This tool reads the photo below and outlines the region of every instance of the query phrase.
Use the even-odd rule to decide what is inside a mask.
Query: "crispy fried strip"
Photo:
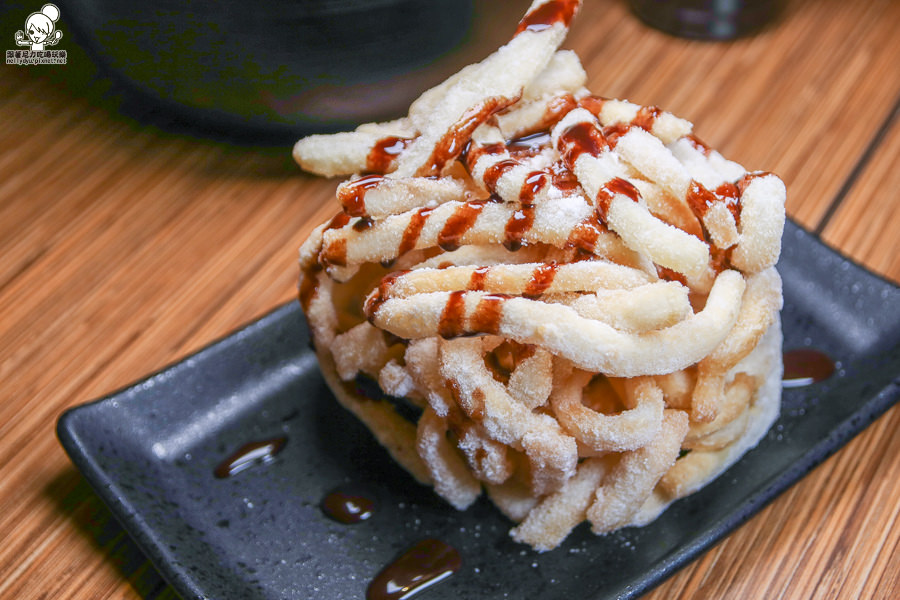
[[[660,432],[664,406],[661,390],[654,384],[651,378],[642,378],[635,391],[636,402],[633,407],[618,414],[608,415],[592,410],[582,403],[582,390],[592,377],[591,373],[580,371],[572,373],[566,367],[556,367],[554,378],[554,391],[550,401],[555,415],[564,428],[582,444],[594,451],[608,451],[619,452],[637,449],[651,441]]]
[[[784,225],[786,190],[783,182],[777,176],[770,174],[759,174],[752,178],[741,196],[741,216],[740,239],[732,254],[732,262],[738,268],[748,273],[755,273],[775,265],[781,249],[781,237]]]
[[[692,369],[685,369],[661,375],[655,377],[658,386],[662,389],[667,408],[690,409],[692,399],[691,395],[695,386],[696,376]]]
[[[466,190],[459,180],[447,177],[434,179],[430,178],[393,178],[378,176],[365,176],[348,180],[337,187],[337,195],[345,212],[353,216],[381,217],[401,213],[423,206],[433,206],[450,201],[464,201],[467,196]]]
[[[666,146],[682,164],[692,179],[699,182],[708,189],[714,190],[723,184],[737,181],[746,174],[743,167],[737,163],[726,159],[717,151],[698,145],[698,141],[694,138],[683,136]]]
[[[644,332],[670,327],[690,316],[692,311],[688,295],[689,289],[677,282],[669,281],[659,281],[627,289],[602,290],[594,294],[581,295],[569,304],[583,317],[602,321],[617,329],[629,332]]]
[[[456,449],[447,440],[447,425],[444,419],[436,415],[432,409],[427,407],[418,421],[416,446],[419,454],[427,466],[436,492],[458,510],[463,510],[472,504],[481,493],[481,485],[471,474]]]
[[[417,386],[415,381],[407,368],[394,359],[390,359],[382,368],[378,374],[378,383],[380,387],[387,395],[399,398],[405,398],[420,406],[424,406],[422,402],[425,397],[425,393]]]
[[[664,144],[661,140],[638,127],[632,127],[619,137],[616,143],[616,151],[620,157],[650,179],[656,182],[674,196],[689,204],[693,202],[699,203],[699,208],[691,207],[703,222],[716,246],[723,249],[732,246],[738,238],[737,225],[730,211],[723,207],[728,200],[707,189],[691,177],[689,172]]]
[[[716,418],[718,400],[724,395],[727,373],[756,347],[760,339],[777,317],[778,311],[782,308],[781,278],[773,267],[748,278],[737,319],[731,331],[713,351],[698,363],[698,379],[693,395],[691,415],[692,420],[698,422],[709,422]]]
[[[470,420],[465,420],[453,429],[457,433],[458,441],[457,446],[465,457],[473,475],[481,481],[494,484],[501,484],[511,476],[514,469],[514,465],[510,455],[511,450],[508,446],[491,439],[481,426]]]
[[[651,281],[651,277],[639,270],[602,260],[561,264],[549,263],[501,264],[493,266],[472,266],[450,267],[442,269],[420,268],[392,277],[390,284],[384,291],[382,298],[408,297],[415,294],[445,291],[468,290],[520,295],[539,292],[539,295],[554,293],[636,288]],[[549,280],[546,286],[537,286],[533,283],[542,277]]]
[[[735,443],[745,432],[749,424],[750,411],[745,409],[732,420],[717,430],[705,436],[683,444],[684,448],[694,450],[720,450],[728,447]]]
[[[302,138],[293,146],[293,158],[304,170],[327,177],[342,175],[349,175],[366,170],[368,156],[376,144],[390,136],[382,131],[358,131],[329,134],[312,135]]]
[[[667,409],[664,413],[662,431],[652,442],[641,448],[624,454],[608,476],[609,483],[605,482],[597,489],[595,499],[587,511],[587,518],[591,523],[594,533],[600,534],[609,532],[627,524],[642,503],[651,493],[659,480],[675,464],[683,440],[688,430],[688,419],[685,413],[677,410]]]
[[[492,439],[524,451],[529,460],[533,472],[534,484],[540,494],[557,489],[574,473],[577,460],[577,451],[574,439],[564,434],[555,420],[547,415],[535,413],[511,397],[503,385],[491,376],[481,356],[481,343],[476,339],[459,339],[443,341],[440,346],[442,376],[451,383],[461,405],[470,417],[480,421]]]
[[[527,516],[521,524],[511,530],[510,534],[515,541],[528,544],[540,552],[551,550],[558,546],[579,523],[585,520],[586,512],[600,483],[609,471],[609,460],[602,458],[590,458],[580,464],[575,475],[558,491],[542,499],[540,503],[528,512]]]
[[[541,348],[536,348],[533,354],[520,362],[511,374],[507,388],[511,396],[516,399],[528,408],[533,409],[545,405],[552,391],[552,354]]]
[[[388,359],[388,347],[385,341],[383,332],[367,322],[363,322],[344,333],[337,335],[332,343],[332,352],[339,377],[345,381],[351,379],[361,372],[371,375],[377,375]]]
[[[644,118],[650,118],[650,132],[667,144],[690,134],[692,130],[692,124],[688,121],[654,107],[643,106],[624,100],[603,98],[590,95],[589,91],[585,90],[578,94],[580,105],[595,115],[603,127],[624,124],[635,124],[645,128]]]
[[[587,76],[576,53],[570,50],[559,50],[552,56],[546,68],[527,84],[523,93],[522,102],[528,102],[539,100],[545,100],[550,95],[558,95],[561,91],[574,92],[582,88],[585,84]],[[507,138],[516,137],[507,134]]]
[[[655,216],[697,238],[702,240],[703,232],[700,222],[684,201],[675,197],[669,192],[656,183],[639,177],[633,177],[629,180],[639,191],[648,208]]]
[[[366,300],[366,313],[373,324],[403,338],[411,339],[439,335],[442,317],[452,294],[456,302],[461,301],[461,333],[477,333],[483,314],[479,314],[479,304],[487,297],[495,316],[489,323],[495,330],[482,332],[500,335],[522,343],[540,345],[556,355],[567,358],[580,368],[617,377],[628,377],[646,374],[660,374],[682,369],[700,360],[721,342],[732,328],[737,317],[744,286],[743,278],[736,271],[724,271],[718,276],[703,310],[669,328],[636,334],[621,332],[604,323],[580,317],[573,308],[557,304],[548,304],[517,297],[490,296],[481,292],[441,292],[415,295],[409,298],[396,298],[380,301],[375,293]]]
[[[438,355],[438,338],[431,337],[415,340],[411,340],[408,344],[404,359],[408,371],[419,389],[423,390],[427,402],[438,416],[445,417],[449,415],[453,402],[441,376]]]
[[[725,427],[746,413],[747,408],[758,385],[754,378],[744,373],[738,373],[724,391],[722,400],[718,405],[717,417],[712,421],[706,423],[692,422],[689,432],[685,439],[684,448],[700,448],[704,447],[701,441]],[[710,450],[708,439],[705,448]]]
[[[410,266],[409,270],[428,269],[439,269],[457,266],[483,267],[494,265],[505,265],[544,262],[545,260],[561,262],[570,262],[569,257],[565,255],[563,250],[556,252],[551,256],[548,250],[558,250],[551,247],[537,245],[523,247],[515,251],[511,251],[500,245],[477,245],[473,244],[463,246],[456,250],[441,253]]]

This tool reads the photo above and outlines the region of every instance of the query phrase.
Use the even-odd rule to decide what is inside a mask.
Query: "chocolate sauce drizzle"
[[[468,290],[479,291],[483,290],[486,278],[490,270],[490,266],[482,266],[475,269],[472,274],[467,288]]]
[[[425,176],[438,175],[449,162],[455,159],[463,153],[469,140],[476,129],[494,114],[516,102],[519,98],[491,97],[480,102],[465,112],[462,116],[438,141],[428,160],[417,172],[417,176]]]
[[[526,14],[519,23],[515,33],[516,36],[525,31],[539,32],[547,29],[560,22],[563,26],[568,27],[579,5],[578,0],[552,0],[537,7]]]
[[[411,139],[404,138],[393,136],[389,136],[377,141],[367,155],[366,167],[368,172],[382,174],[387,173],[391,168],[398,155],[411,143]]]
[[[503,304],[512,297],[505,294],[486,294],[481,297],[471,314],[467,318],[466,311],[466,291],[459,290],[450,293],[439,320],[438,327],[438,334],[445,339],[474,335],[482,333],[491,334],[499,333],[503,310]],[[367,312],[371,306],[367,306]]]
[[[466,331],[464,327],[465,309],[465,291],[454,291],[450,295],[441,315],[438,327],[438,333],[442,338],[449,339],[463,335]]]
[[[486,203],[485,201],[466,202],[459,206],[446,222],[438,236],[437,244],[442,249],[446,251],[453,251],[460,247],[460,241],[462,237],[474,224],[484,207]]]
[[[511,297],[503,294],[489,294],[482,297],[470,319],[470,328],[466,333],[471,335],[481,333],[491,334],[494,335],[499,333],[502,316],[503,303]]]
[[[461,568],[462,560],[457,550],[438,539],[426,539],[417,543],[381,571],[372,581],[368,587],[366,595],[366,600],[398,600],[405,599],[449,577]]]
[[[618,143],[618,140],[632,129],[633,125],[629,123],[616,123],[603,127],[601,131],[610,149],[615,149]]]
[[[708,211],[718,200],[715,194],[711,192],[698,182],[692,180],[686,198],[688,205],[696,217],[702,221]]]
[[[512,157],[525,158],[533,156],[540,152],[543,148],[549,146],[551,142],[550,127],[544,126],[528,134],[509,140],[506,145],[506,149]]]
[[[366,230],[373,226],[375,222],[373,218],[368,216],[364,216],[355,221],[352,227],[353,227],[354,231],[361,232]]]
[[[578,158],[583,154],[588,154],[592,156],[598,156],[610,146],[600,130],[591,123],[581,122],[570,127],[559,136],[558,149],[564,161],[569,168],[573,168]]]
[[[320,261],[324,266],[335,265],[342,266],[346,264],[346,238],[340,238],[327,246],[320,252]],[[334,216],[327,226],[326,230],[340,229],[349,223],[351,216],[344,212],[340,212]]]
[[[535,215],[535,206],[534,201],[536,196],[551,180],[547,173],[540,171],[533,171],[527,175],[519,192],[520,209],[511,217],[505,228],[505,236],[504,245],[511,250],[516,250],[522,246],[524,236],[533,226]]]
[[[314,262],[305,271],[301,280],[298,291],[298,298],[304,313],[308,312],[310,304],[317,293],[318,287],[318,277],[323,268],[318,262]]]
[[[522,294],[524,298],[535,299],[541,296],[552,284],[558,269],[558,264],[554,262],[540,265],[534,270],[531,277]]]
[[[632,121],[632,124],[649,132],[662,112],[658,107],[652,106],[644,106],[639,109],[637,114]]]
[[[596,211],[601,220],[606,222],[610,204],[616,195],[622,195],[635,202],[639,202],[640,194],[636,187],[625,179],[616,177],[604,184],[600,189],[595,200]]]
[[[367,191],[378,186],[386,178],[382,175],[374,174],[369,174],[361,177],[345,185],[338,190],[338,198],[342,206],[344,213],[350,216],[363,216],[367,215],[364,198]]]
[[[400,256],[411,250],[415,249],[417,243],[428,217],[434,209],[430,207],[423,207],[412,214],[409,222],[403,233],[402,238],[397,251],[397,255]]]
[[[517,160],[511,159],[505,159],[495,163],[485,170],[483,177],[484,185],[491,191],[495,191],[497,183],[502,176],[510,170],[520,164]],[[478,156],[473,156],[474,162],[469,164],[474,165],[478,158],[484,154],[494,154],[489,149],[489,147],[485,147]]]
[[[378,288],[365,300],[364,311],[370,321],[377,312],[382,304],[387,300],[388,294],[390,289],[398,278],[409,271],[395,271],[383,277],[379,283]]]
[[[566,248],[574,248],[588,253],[592,253],[595,247],[597,241],[602,234],[608,231],[607,227],[600,220],[599,216],[595,210],[585,221],[580,223],[572,230],[566,243]]]
[[[712,152],[712,148],[705,143],[693,134],[690,134],[685,137],[691,144],[691,145],[705,156],[709,156]]]
[[[568,93],[556,97],[548,103],[541,121],[542,128],[549,130],[554,126],[567,114],[579,106],[578,102],[573,95]]]
[[[595,117],[599,117],[605,103],[606,103],[606,99],[595,95],[588,95],[578,100],[578,106],[587,110],[592,113]]]

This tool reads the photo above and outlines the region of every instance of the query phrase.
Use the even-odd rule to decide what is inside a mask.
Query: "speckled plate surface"
[[[512,542],[507,534],[510,524],[484,500],[462,513],[453,510],[395,466],[367,432],[333,400],[319,373],[299,307],[288,304],[191,357],[124,390],[66,412],[58,423],[58,435],[73,461],[174,588],[186,598],[251,599],[363,598],[368,582],[399,553],[424,537],[436,537],[459,549],[464,565],[455,575],[422,593],[421,598],[630,598],[642,594],[723,537],[850,439],[900,398],[900,289],[843,259],[792,223],[787,224],[780,268],[785,284],[784,349],[811,347],[826,351],[837,363],[836,374],[820,384],[785,390],[781,417],[759,446],[707,488],[676,503],[652,525],[597,538],[583,524],[557,550],[541,555]],[[353,526],[327,519],[318,506],[328,491],[345,483],[366,486],[378,501],[373,518]],[[284,437],[288,442],[274,460],[223,479],[214,476],[215,467],[245,443]]]

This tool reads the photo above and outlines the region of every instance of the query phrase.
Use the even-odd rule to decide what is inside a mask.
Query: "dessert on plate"
[[[553,549],[583,520],[598,534],[653,521],[672,501],[702,488],[759,441],[779,413],[781,386],[781,282],[776,269],[784,223],[785,186],[775,174],[747,171],[698,140],[689,122],[657,108],[598,96],[585,89],[586,75],[575,53],[559,49],[579,5],[575,0],[535,0],[504,47],[419,96],[403,119],[363,125],[351,132],[306,137],[295,145],[294,156],[303,169],[322,175],[347,177],[336,189],[341,211],[316,229],[300,249],[300,297],[325,379],[342,405],[362,421],[401,466],[459,510],[484,494],[515,523],[511,537],[540,550]]]

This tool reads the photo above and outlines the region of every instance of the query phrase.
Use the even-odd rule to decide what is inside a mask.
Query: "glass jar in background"
[[[726,40],[756,33],[777,18],[782,0],[628,0],[633,13],[645,23],[652,27],[677,36],[697,39]]]

